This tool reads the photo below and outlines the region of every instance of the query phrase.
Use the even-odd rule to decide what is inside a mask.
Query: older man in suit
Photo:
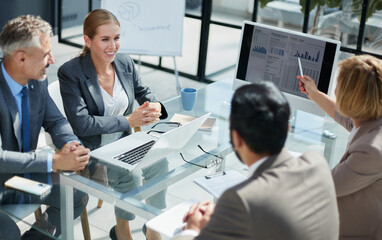
[[[230,129],[232,144],[239,159],[249,167],[250,175],[249,179],[226,191],[220,198],[215,206],[208,202],[202,202],[192,207],[184,218],[187,223],[186,228],[176,239],[184,239],[191,238],[212,240],[216,239],[223,240],[252,239],[331,240],[338,239],[339,231],[339,219],[333,182],[327,162],[320,154],[313,152],[308,152],[298,157],[293,157],[287,150],[283,149],[288,130],[289,107],[285,98],[271,82],[265,82],[244,86],[237,90],[233,96],[230,120]]]
[[[50,206],[35,224],[41,229],[45,230],[56,236],[60,234],[60,201],[59,188],[54,184],[58,182],[57,175],[49,174],[53,169],[68,170],[72,171],[83,169],[89,161],[89,150],[80,145],[78,139],[74,134],[68,122],[62,115],[49,95],[47,89],[46,68],[55,61],[51,52],[50,37],[52,33],[50,25],[38,17],[28,15],[18,17],[9,21],[4,27],[0,35],[0,44],[3,54],[0,73],[0,175],[1,187],[4,182],[15,174],[29,176],[33,179],[46,182],[52,182],[53,186],[51,194],[41,202]],[[61,150],[54,154],[35,151],[41,126],[51,135],[55,146]],[[1,204],[20,203],[26,203],[39,200],[30,199],[19,192],[2,189],[1,194]],[[88,199],[86,194],[76,191],[74,195],[75,206],[74,213],[75,217],[79,216],[85,207]],[[32,228],[23,235],[22,239],[46,239],[45,235]]]

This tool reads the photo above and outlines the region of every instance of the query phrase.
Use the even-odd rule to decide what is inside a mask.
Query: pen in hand
[[[300,74],[302,78],[304,77],[302,67],[300,58],[298,56],[298,62],[299,66]]]
[[[300,79],[302,79],[304,77],[303,72],[303,71],[300,58],[298,56],[298,62],[300,74]],[[303,83],[300,81],[299,80],[299,84],[301,92],[306,93],[306,90]]]

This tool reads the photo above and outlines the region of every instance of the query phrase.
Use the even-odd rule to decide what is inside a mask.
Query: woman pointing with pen
[[[340,238],[345,237],[362,237],[369,239],[382,239],[382,131],[382,61],[374,57],[366,55],[362,55],[349,58],[339,63],[340,70],[335,91],[336,101],[318,90],[313,79],[308,76],[297,76],[300,80],[300,89],[304,93],[336,121],[350,132],[347,148],[338,165],[331,171],[335,185],[340,217]]]

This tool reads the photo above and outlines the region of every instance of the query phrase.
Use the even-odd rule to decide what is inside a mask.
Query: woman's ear
[[[84,38],[85,46],[89,48],[91,47],[91,42],[90,38],[86,35],[84,35]]]

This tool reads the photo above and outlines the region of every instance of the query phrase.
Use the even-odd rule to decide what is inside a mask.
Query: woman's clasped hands
[[[132,114],[126,117],[129,123],[130,127],[136,127],[148,125],[153,123],[159,121],[159,117],[161,116],[161,106],[159,102],[152,103],[147,101],[146,101],[139,107],[132,112]]]

